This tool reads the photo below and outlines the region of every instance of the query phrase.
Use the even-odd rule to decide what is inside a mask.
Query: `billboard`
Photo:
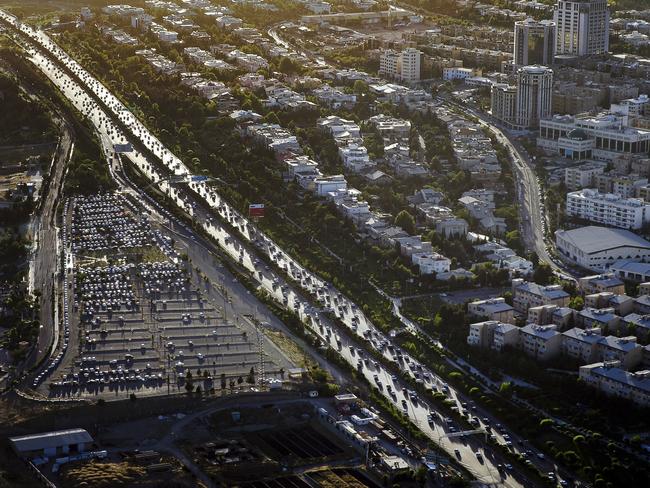
[[[249,207],[249,217],[255,218],[259,218],[264,217],[265,209],[265,208],[264,204],[250,204]]]

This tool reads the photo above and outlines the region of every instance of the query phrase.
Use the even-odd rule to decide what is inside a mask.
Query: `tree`
[[[248,375],[246,379],[246,382],[250,384],[254,384],[255,382],[255,372],[254,367],[251,367]]]
[[[580,296],[575,296],[570,299],[568,306],[573,309],[579,311],[583,309],[584,305],[584,299]]]
[[[416,232],[415,221],[414,217],[406,210],[401,210],[395,218],[395,225],[399,226],[406,232],[411,235],[415,235]]]
[[[551,281],[553,277],[553,271],[549,264],[545,263],[541,263],[535,270],[533,276],[533,280],[537,283],[543,285],[548,285]]]

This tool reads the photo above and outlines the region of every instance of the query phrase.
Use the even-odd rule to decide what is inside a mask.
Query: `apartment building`
[[[519,129],[529,129],[538,127],[540,119],[549,118],[552,113],[553,71],[545,66],[532,65],[523,67],[517,70],[515,87],[499,84],[492,85],[491,95],[491,107],[492,115],[500,120],[510,128]]]
[[[421,60],[422,52],[414,48],[407,48],[400,52],[389,50],[383,51],[380,55],[380,63],[379,74],[390,79],[395,79],[409,83],[420,81]]]
[[[547,325],[553,323],[553,316],[554,312],[560,308],[556,305],[550,304],[552,305],[543,305],[529,308],[527,314],[526,323],[530,324]]]
[[[598,344],[600,351],[601,360],[606,362],[611,361],[618,361],[623,369],[628,370],[633,369],[641,363],[643,358],[643,347],[637,343],[637,338],[633,336],[622,337],[610,336],[602,338]]]
[[[565,184],[568,190],[577,190],[595,186],[595,176],[598,175],[603,174],[607,165],[603,162],[593,161],[589,161],[578,165],[578,166],[569,167],[565,169]]]
[[[612,273],[608,273],[606,274],[601,274],[583,277],[578,280],[579,286],[585,294],[604,292],[610,292],[613,294],[625,294],[625,287],[624,282],[617,277]]]
[[[393,142],[397,141],[408,140],[411,132],[411,121],[394,117],[384,114],[380,114],[369,118],[367,123],[378,131],[385,142]]]
[[[587,307],[576,313],[575,320],[577,325],[586,329],[590,329],[597,328],[611,332],[617,329],[619,324],[620,318],[615,312],[613,308],[602,308],[600,309]]]
[[[620,196],[624,198],[630,198],[637,197],[641,188],[648,184],[648,178],[635,174],[623,174],[617,171],[612,171],[605,173],[594,175],[594,187],[601,193],[612,193]]]
[[[451,265],[451,260],[440,254],[433,252],[429,253],[416,253],[411,256],[412,263],[418,267],[420,274],[426,275],[446,273],[450,271]]]
[[[556,25],[556,36],[555,49],[556,55],[569,55],[582,56],[607,53],[609,49],[609,9],[606,0],[558,0],[554,12],[554,21]]]
[[[351,143],[346,146],[340,147],[338,151],[342,161],[345,167],[354,172],[361,172],[375,165],[370,160],[366,147],[362,145],[354,143]]]
[[[494,326],[492,348],[498,351],[502,351],[506,347],[516,347],[519,341],[519,328],[509,323],[500,323]]]
[[[635,301],[633,298],[623,294],[618,295],[610,292],[602,292],[585,295],[584,304],[586,308],[605,309],[609,308],[613,309],[615,314],[619,316],[623,316],[633,312]]]
[[[491,320],[477,323],[470,324],[469,334],[467,339],[467,343],[472,346],[487,347],[500,351],[507,346],[516,347],[519,340],[519,328],[509,323],[504,323],[499,321]]]
[[[641,340],[646,341],[650,338],[650,314],[631,313],[622,317],[620,323],[620,329],[626,333],[633,334]]]
[[[526,315],[528,308],[544,305],[551,305],[564,306],[568,305],[570,295],[562,289],[561,285],[551,285],[545,286],[532,282],[528,282],[520,278],[512,280],[513,304],[515,311]]]
[[[514,322],[514,308],[507,303],[503,297],[497,297],[483,300],[479,300],[469,303],[467,313],[474,318],[485,318],[489,320],[513,324]]]
[[[600,328],[582,329],[576,327],[562,333],[562,351],[566,356],[577,360],[584,365],[598,360],[600,352],[598,344],[602,338],[602,332]]]
[[[519,347],[528,355],[541,361],[547,361],[555,358],[560,354],[562,341],[562,335],[558,332],[555,324],[548,325],[529,324],[519,329]]]
[[[592,222],[625,229],[640,229],[650,217],[650,205],[642,200],[634,198],[625,198],[612,193],[603,194],[593,189],[584,189],[567,193],[566,202],[566,215],[580,218]]]
[[[325,176],[314,179],[314,189],[315,193],[319,196],[327,196],[331,192],[345,191],[347,188],[347,181],[343,175],[333,175],[329,176]]]
[[[617,360],[610,362],[600,362],[587,365],[580,367],[579,376],[582,381],[608,395],[626,399],[631,401],[643,407],[650,407],[650,371],[646,370],[633,373],[628,372],[620,368],[620,364]]]

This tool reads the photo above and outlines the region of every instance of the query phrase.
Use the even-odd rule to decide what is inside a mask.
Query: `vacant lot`
[[[262,449],[266,451],[265,447],[270,448],[269,457],[276,459],[286,457],[296,458],[300,460],[333,456],[345,452],[340,447],[309,425],[302,427],[279,431],[274,430],[262,432],[257,435],[262,442],[260,445]]]

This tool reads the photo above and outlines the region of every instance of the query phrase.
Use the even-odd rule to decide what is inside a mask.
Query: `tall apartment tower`
[[[556,55],[573,55],[582,56],[606,53],[609,48],[609,12],[607,0],[558,0],[554,13],[554,19],[556,26],[556,34],[555,51]]]
[[[401,54],[401,71],[400,75],[402,80],[408,82],[420,81],[421,57],[421,52],[414,48],[405,48]]]
[[[547,66],[553,63],[555,48],[556,27],[554,22],[549,20],[536,21],[533,19],[529,18],[523,21],[519,21],[515,22],[514,33],[514,56],[513,61],[516,66],[537,65],[542,65]]]
[[[553,71],[545,66],[531,65],[518,69],[516,85],[498,84],[492,85],[491,96],[491,110],[493,117],[501,121],[506,127],[518,130],[526,130],[538,128],[540,119],[550,118],[552,114],[552,103]]]
[[[421,51],[414,48],[408,48],[399,53],[391,50],[384,51],[380,56],[380,66],[379,73],[384,76],[407,82],[415,82],[420,80],[421,55]]]
[[[515,124],[521,128],[526,128],[530,129],[539,127],[539,120],[542,118],[549,118],[552,114],[552,105],[553,71],[545,66],[533,65],[520,68],[517,72],[517,92],[515,112]]]

